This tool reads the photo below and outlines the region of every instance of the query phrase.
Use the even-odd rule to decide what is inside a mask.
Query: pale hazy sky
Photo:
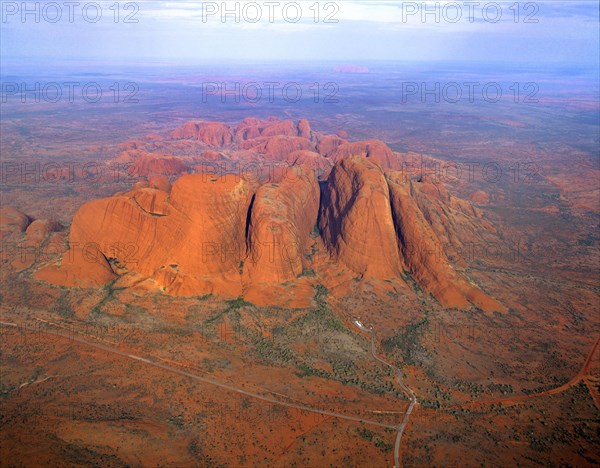
[[[83,0],[70,7],[63,0],[28,2],[31,12],[22,17],[22,2],[0,1],[2,10],[0,51],[5,62],[25,62],[47,59],[53,61],[80,59],[109,63],[113,61],[135,64],[157,59],[176,62],[205,63],[213,60],[264,62],[291,60],[333,61],[358,64],[370,60],[433,61],[440,60],[502,62],[526,64],[540,63],[574,65],[598,65],[598,1],[578,1],[492,2],[479,0],[479,6],[469,6],[468,2],[437,2],[439,17],[435,17],[436,2],[362,1],[300,1],[301,18],[296,24],[284,19],[282,10],[285,5],[288,20],[296,18],[297,6],[284,0],[271,7],[266,2],[213,2],[153,1],[119,2],[119,22],[115,22],[114,0],[95,2],[100,8],[103,17],[92,23],[98,10],[94,3]],[[221,19],[223,3],[232,11],[239,4],[240,17],[237,23],[233,14]],[[260,8],[262,19],[254,23],[248,20],[255,19]],[[137,22],[124,23],[130,13]],[[498,4],[503,17],[492,23],[498,13]],[[323,22],[329,13],[336,22]],[[319,11],[319,21],[315,22],[315,5]],[[427,7],[431,12],[423,19],[422,14]],[[273,22],[268,21],[270,7],[273,15]],[[519,8],[518,19],[514,6],[515,2]],[[63,15],[57,20],[58,8]],[[37,19],[36,3],[40,5]]]

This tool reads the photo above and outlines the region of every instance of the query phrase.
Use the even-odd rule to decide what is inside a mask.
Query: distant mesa
[[[340,73],[359,74],[365,74],[370,72],[369,68],[364,66],[352,65],[339,65],[334,68],[334,72]]]
[[[215,122],[189,122],[169,134],[170,139],[151,142],[156,149],[188,151],[189,155],[175,156],[164,153],[147,153],[141,144],[124,150],[134,152],[133,165],[136,175],[146,178],[127,192],[84,204],[75,215],[69,234],[70,249],[59,262],[47,264],[37,271],[36,278],[64,286],[97,287],[116,279],[140,289],[178,296],[214,294],[227,298],[245,297],[264,304],[280,304],[282,300],[311,290],[309,285],[326,284],[331,274],[321,275],[325,264],[359,282],[390,282],[409,289],[416,283],[446,307],[478,307],[484,310],[503,310],[502,306],[455,270],[443,249],[445,242],[468,239],[492,228],[469,202],[450,195],[444,186],[423,177],[415,180],[401,171],[405,156],[395,152],[380,140],[349,142],[345,133],[329,135],[313,131],[308,121],[247,118],[235,127]],[[244,172],[185,174],[191,167],[208,167],[217,160],[282,164],[267,177],[255,178]],[[2,210],[3,229],[26,230],[30,220],[16,210]],[[51,227],[38,223],[30,235],[41,236]],[[91,245],[98,248],[94,255],[76,248]]]

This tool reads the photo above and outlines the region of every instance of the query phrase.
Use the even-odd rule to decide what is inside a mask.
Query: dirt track
[[[499,404],[507,404],[505,405],[515,404],[535,398],[543,396],[548,396],[561,393],[569,389],[583,381],[587,382],[586,376],[588,375],[592,360],[600,344],[600,336],[599,336],[589,353],[583,365],[577,375],[573,377],[570,381],[558,387],[545,391],[532,394],[484,401],[476,401],[444,408],[446,409],[465,408],[488,405]],[[594,392],[590,391],[599,410],[600,410],[599,403],[595,397]]]

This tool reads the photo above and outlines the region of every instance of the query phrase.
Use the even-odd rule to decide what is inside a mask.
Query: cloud
[[[271,11],[265,1],[225,1],[227,10],[254,16],[257,4],[262,10],[262,21],[254,23],[228,14],[223,22],[220,14],[202,17],[213,7],[222,8],[222,2],[176,1],[138,1],[137,23],[123,23],[129,11],[122,11],[127,2],[118,2],[121,9],[118,23],[113,20],[112,1],[99,2],[105,14],[97,24],[83,21],[79,12],[75,22],[61,21],[57,23],[28,21],[24,23],[13,17],[0,28],[0,50],[3,57],[94,58],[107,60],[130,57],[132,61],[143,58],[163,58],[199,60],[279,60],[284,59],[336,61],[393,60],[436,60],[454,58],[469,60],[494,59],[497,55],[506,61],[524,62],[535,61],[578,61],[592,65],[598,61],[598,8],[595,2],[578,0],[529,2],[475,0],[481,5],[499,5],[503,14],[499,22],[492,22],[494,7],[485,15],[480,7],[473,11],[474,17],[469,21],[469,7],[464,1],[410,2],[375,0],[303,1],[295,3],[301,7],[301,16],[297,24],[289,21],[297,12],[293,2],[280,0]],[[450,22],[457,9],[461,7],[461,20]],[[292,4],[287,11],[288,21],[284,18],[283,7]],[[516,22],[514,4],[519,5],[519,16]],[[273,23],[269,21],[269,10],[272,14]],[[534,18],[538,23],[525,23]]]

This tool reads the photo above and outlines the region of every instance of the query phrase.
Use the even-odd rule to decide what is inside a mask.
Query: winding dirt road
[[[491,400],[477,401],[470,402],[445,408],[442,408],[445,410],[459,408],[465,408],[497,404],[514,404],[531,399],[543,396],[548,396],[561,393],[569,389],[583,381],[587,384],[587,376],[589,373],[593,358],[600,345],[600,336],[599,336],[589,352],[587,357],[577,375],[573,377],[570,381],[558,387],[548,390],[532,394]],[[593,392],[590,392],[595,403],[597,404],[595,396]]]
[[[371,337],[371,353],[374,359],[387,366],[396,372],[397,376],[397,381],[404,392],[410,399],[410,403],[404,415],[401,425],[396,428],[397,432],[394,448],[394,457],[395,467],[398,468],[401,466],[399,456],[401,438],[417,400],[413,392],[403,383],[402,376],[402,371],[397,367],[378,356],[376,350],[376,345],[375,334],[372,328],[366,328],[361,323],[356,320],[352,323],[362,331],[369,333]]]

